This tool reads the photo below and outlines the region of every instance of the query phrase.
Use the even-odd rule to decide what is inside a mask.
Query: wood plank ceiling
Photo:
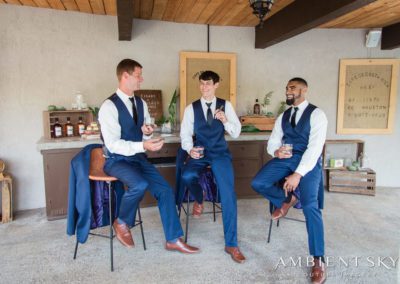
[[[253,27],[258,24],[258,20],[252,13],[248,0],[134,0],[134,18],[158,20],[185,23],[205,24],[225,26],[244,26]],[[400,0],[377,0],[377,1],[350,13],[342,16],[320,26],[322,28],[378,28],[400,22]],[[1,3],[28,6],[80,12],[93,14],[117,16],[116,0],[0,0]],[[295,0],[276,0],[269,17],[293,2]]]

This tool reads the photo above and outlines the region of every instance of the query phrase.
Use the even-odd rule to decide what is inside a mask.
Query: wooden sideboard
[[[52,220],[65,218],[67,213],[70,161],[82,148],[67,148],[65,149],[42,149],[41,152],[43,156],[46,203],[46,211],[48,220]],[[262,140],[227,141],[233,158],[233,165],[235,173],[235,188],[238,198],[253,198],[259,196],[251,189],[251,181],[254,176],[266,161],[270,159],[266,152],[266,139]],[[163,177],[175,188],[175,160],[178,148],[180,143],[175,142],[171,143],[166,143],[160,151],[156,152],[148,152],[148,157],[158,169]],[[152,206],[156,204],[155,199],[147,192],[140,206]]]

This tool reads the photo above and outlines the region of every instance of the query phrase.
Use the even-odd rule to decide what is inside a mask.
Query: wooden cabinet
[[[45,191],[46,197],[46,211],[48,220],[60,219],[66,217],[67,212],[70,164],[71,160],[82,148],[74,148],[72,149],[42,150],[44,165]],[[249,198],[259,196],[251,189],[251,180],[266,161],[270,159],[267,155],[265,149],[266,145],[266,141],[230,141],[228,144],[232,154],[235,179],[235,190],[239,198]],[[175,169],[176,155],[181,143],[166,143],[160,151],[147,153],[149,159],[157,168],[170,185],[174,188],[176,183],[175,174]],[[152,206],[156,204],[156,200],[147,192],[140,206]]]
[[[251,181],[262,166],[266,162],[270,159],[266,153],[266,141],[230,141],[229,144],[229,148],[232,154],[232,161],[234,170],[235,180],[235,189],[236,193],[239,198],[249,198],[258,197],[258,195],[251,187]]]
[[[46,212],[48,220],[52,220],[66,217],[67,212],[69,183],[70,163],[71,159],[82,149],[78,148],[71,149],[62,149],[42,151],[44,168],[45,189],[46,201]]]

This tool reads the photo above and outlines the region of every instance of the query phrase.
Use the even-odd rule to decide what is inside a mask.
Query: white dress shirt
[[[303,176],[313,169],[322,152],[323,146],[325,142],[328,122],[325,113],[321,109],[317,108],[311,113],[310,122],[311,127],[308,145],[295,172],[296,172]],[[271,136],[268,141],[267,152],[273,157],[276,150],[280,148],[283,143],[282,139],[283,135],[282,124],[282,119],[283,113],[276,120]],[[307,100],[297,106],[298,110],[296,116],[296,124],[297,124],[306,108],[309,104]],[[291,108],[291,117],[294,111],[294,107]]]
[[[110,99],[105,100],[100,108],[98,117],[101,128],[101,132],[104,140],[105,145],[110,152],[126,156],[131,156],[146,151],[143,147],[143,142],[134,142],[121,139],[121,127],[118,120],[118,111],[115,105]],[[129,98],[130,97],[119,89],[115,92],[122,101],[126,107],[133,119],[132,107],[132,103]],[[147,106],[146,102],[142,100],[143,104],[144,116],[144,121],[146,121],[146,118],[150,117]],[[143,135],[143,139],[146,140],[152,136]]]
[[[183,119],[181,125],[181,129],[180,133],[182,149],[183,149],[189,153],[193,146],[193,139],[192,137],[194,133],[194,114],[193,105],[189,104],[185,109]],[[227,122],[223,124],[225,130],[231,137],[236,138],[240,135],[241,129],[241,124],[233,108],[232,104],[228,101],[226,101],[224,110],[227,120]],[[207,112],[208,108],[206,104],[211,102],[211,110],[214,117],[216,109],[216,102],[217,100],[215,96],[212,101],[207,101],[203,98],[200,99],[201,104],[203,111],[205,119],[207,120]]]

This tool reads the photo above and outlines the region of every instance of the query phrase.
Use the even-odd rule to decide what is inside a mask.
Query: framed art
[[[337,124],[337,134],[387,134],[392,133],[394,124],[394,118],[396,107],[397,86],[398,80],[400,59],[341,59],[340,64],[338,103]]]
[[[216,91],[216,96],[230,101],[234,108],[236,107],[236,53],[197,52],[180,52],[180,118],[183,117],[184,110],[187,105],[200,98],[201,94],[199,88],[199,75],[206,70],[210,70],[216,72],[220,77],[219,87]]]

